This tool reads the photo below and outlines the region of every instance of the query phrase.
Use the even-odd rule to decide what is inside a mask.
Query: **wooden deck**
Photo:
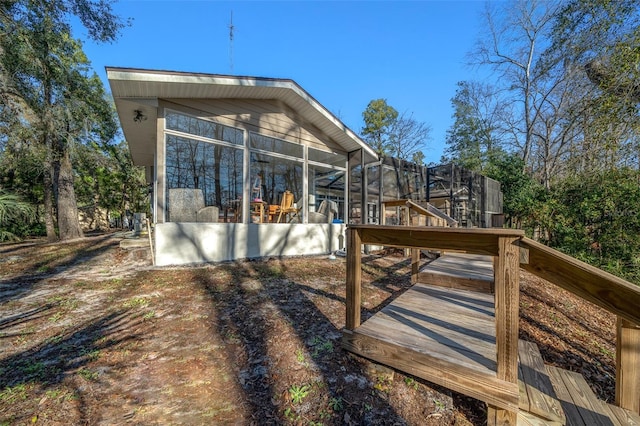
[[[378,362],[398,369],[505,409],[516,409],[518,405],[518,385],[497,379],[496,341],[495,334],[494,296],[490,294],[434,286],[418,283],[353,331],[344,330],[343,344],[348,350]]]
[[[427,277],[436,285],[419,282],[377,313],[352,330],[343,330],[343,348],[377,362],[483,401],[488,404],[488,425],[505,424],[496,408],[518,413],[517,425],[640,425],[640,417],[626,410],[599,401],[580,375],[545,365],[535,344],[522,341],[518,343],[518,384],[499,379],[497,374],[495,296],[486,290],[492,287],[486,285],[493,273],[492,257],[454,254],[442,257],[428,265],[421,273],[421,282]],[[466,290],[475,282],[482,283],[482,291]]]

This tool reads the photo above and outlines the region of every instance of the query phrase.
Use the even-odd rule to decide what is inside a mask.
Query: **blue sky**
[[[125,18],[132,18],[132,23],[114,44],[95,44],[86,40],[85,33],[79,29],[75,36],[85,40],[84,49],[98,74],[105,80],[104,66],[113,66],[293,79],[358,134],[363,126],[362,113],[371,99],[383,98],[400,112],[413,113],[413,118],[432,126],[432,137],[425,152],[427,162],[437,162],[442,154],[446,132],[452,122],[451,101],[458,81],[478,79],[476,72],[466,65],[466,54],[472,49],[479,32],[484,1],[411,1],[407,2],[377,1],[344,1],[252,2],[121,0],[115,4],[115,12]],[[232,62],[230,52],[229,26],[232,11],[234,31]]]

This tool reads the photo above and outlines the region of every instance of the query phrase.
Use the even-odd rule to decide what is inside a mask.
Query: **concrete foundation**
[[[258,224],[210,223],[180,223],[171,222],[155,224],[155,248],[156,262],[158,266],[228,261],[239,259],[252,258],[327,254],[346,246],[344,224]]]

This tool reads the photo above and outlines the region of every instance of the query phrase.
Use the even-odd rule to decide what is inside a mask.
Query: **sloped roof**
[[[303,89],[294,80],[256,77],[247,77],[223,75],[110,67],[106,67],[107,75],[123,131],[129,145],[134,163],[140,165],[153,165],[153,156],[157,132],[156,124],[158,99],[252,99],[279,100],[283,102],[331,138],[347,152],[362,148],[370,157],[377,158],[375,152],[351,130]],[[142,113],[145,119],[135,121],[136,109]]]

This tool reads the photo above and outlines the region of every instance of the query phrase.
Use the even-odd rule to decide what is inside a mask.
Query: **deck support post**
[[[504,426],[508,425],[517,426],[517,414],[513,415],[513,413],[506,410],[500,409],[492,406],[488,406],[487,411],[487,426]]]
[[[362,238],[359,230],[351,228],[347,228],[347,245],[346,268],[346,320],[345,327],[349,330],[353,330],[360,326],[361,320],[361,254]]]
[[[411,253],[411,283],[414,284],[418,282],[418,278],[420,263],[419,265],[420,259],[421,250],[416,248],[410,249]]]
[[[510,236],[499,236],[498,241],[498,255],[494,259],[495,303],[497,367],[497,378],[518,385],[518,334],[519,312],[519,238]],[[508,424],[515,425],[517,421],[517,411],[508,411],[490,407],[489,413],[495,409],[495,417],[500,424]]]
[[[640,413],[640,327],[618,316],[617,322],[616,357],[616,392],[615,399],[616,405],[636,413]]]

